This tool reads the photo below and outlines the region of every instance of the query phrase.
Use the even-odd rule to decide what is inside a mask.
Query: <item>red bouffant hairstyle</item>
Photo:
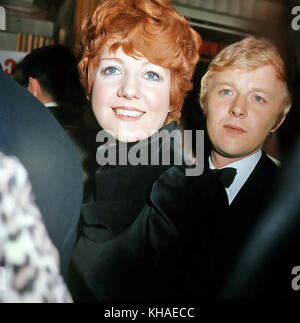
[[[199,50],[201,43],[201,37],[190,25],[188,21],[171,6],[169,0],[102,0],[91,17],[87,17],[83,22],[81,40],[77,47],[77,52],[80,56],[79,70],[82,83],[86,91],[87,97],[91,96],[95,72],[97,71],[101,55],[105,44],[109,43],[111,52],[116,52],[120,46],[127,55],[135,58],[143,56],[152,63],[161,66],[170,70],[171,78],[170,105],[170,112],[166,122],[179,121],[184,98],[188,91],[192,89],[191,81],[196,63],[199,59]]]

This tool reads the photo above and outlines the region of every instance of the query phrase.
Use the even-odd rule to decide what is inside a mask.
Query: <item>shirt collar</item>
[[[58,107],[58,104],[55,102],[49,102],[45,104],[44,103],[45,107]]]
[[[254,154],[250,156],[237,161],[225,166],[225,167],[222,168],[231,167],[236,168],[237,172],[237,173],[232,184],[227,188],[225,188],[228,196],[229,204],[230,205],[233,200],[247,180],[250,175],[254,169],[262,155],[262,151],[260,150]],[[211,161],[211,159],[209,156],[209,165],[210,169],[215,169]]]

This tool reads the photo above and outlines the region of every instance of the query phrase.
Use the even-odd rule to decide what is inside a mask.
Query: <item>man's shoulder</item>
[[[254,170],[256,170],[260,175],[260,173],[264,173],[265,175],[262,177],[266,177],[266,175],[271,175],[271,174],[275,176],[279,173],[280,169],[280,168],[267,154],[263,152],[261,157],[257,165]]]
[[[275,189],[279,173],[280,168],[264,153],[263,153],[257,164],[244,185],[243,185],[241,189],[234,200],[231,206],[233,207],[239,205],[248,205],[250,209],[258,209],[260,204],[266,204],[267,200],[273,196],[274,189]]]

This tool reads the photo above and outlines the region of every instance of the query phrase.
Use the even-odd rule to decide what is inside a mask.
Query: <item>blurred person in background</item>
[[[60,256],[60,268],[65,280],[67,280],[70,254],[75,242],[77,234],[77,228],[82,202],[82,194],[83,190],[81,165],[78,153],[65,131],[55,119],[49,110],[39,101],[0,68],[0,120],[1,124],[0,131],[0,151],[9,156],[15,156],[20,161],[27,171],[32,186],[35,202],[41,211],[42,217],[48,233]]]
[[[84,173],[84,200],[91,194],[93,176],[96,166],[96,131],[87,127],[84,121],[84,115],[85,111],[88,107],[88,103],[85,97],[84,91],[80,83],[76,59],[67,47],[60,45],[52,45],[43,47],[36,49],[26,56],[17,66],[15,72],[15,77],[18,82],[28,89],[29,92],[45,105],[63,127],[72,140],[79,152]]]

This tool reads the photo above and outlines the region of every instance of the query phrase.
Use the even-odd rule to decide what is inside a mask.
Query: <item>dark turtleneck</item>
[[[106,165],[99,168],[96,173],[96,192],[95,197],[96,201],[111,200],[117,200],[119,201],[145,199],[153,183],[159,178],[160,174],[174,164],[174,152],[180,155],[180,149],[176,150],[173,139],[166,143],[159,142],[159,134],[163,129],[170,133],[174,130],[179,131],[177,124],[173,122],[160,129],[160,130],[150,137],[137,142],[126,143],[126,147],[122,142],[116,141],[116,145],[109,147],[117,157],[116,159],[117,165]],[[148,151],[144,159],[145,165],[131,165],[128,161],[128,152],[134,147],[138,147],[137,150],[143,152]],[[170,162],[167,166],[162,164],[162,152],[170,148]],[[151,153],[159,157],[159,161],[158,165],[151,165]],[[121,154],[127,159],[126,165],[120,165],[118,161]],[[151,145],[157,149],[151,151]],[[158,145],[153,145],[154,142]]]
[[[110,165],[100,166],[96,173],[96,187],[95,200],[84,204],[82,210],[81,227],[79,231],[80,246],[79,249],[84,251],[85,254],[83,263],[77,259],[76,265],[71,267],[72,283],[71,289],[74,299],[78,301],[83,300],[93,300],[93,296],[89,294],[82,279],[89,275],[89,263],[93,260],[94,250],[91,245],[99,247],[103,244],[116,237],[127,229],[135,220],[145,205],[149,197],[153,183],[158,179],[163,172],[173,166],[176,153],[182,159],[181,145],[179,146],[172,138],[168,144],[158,144],[158,153],[160,157],[164,149],[170,149],[170,163],[167,165],[157,164],[159,165]],[[151,161],[151,142],[159,140],[157,135],[163,130],[170,132],[179,129],[176,123],[172,122],[162,128],[152,136],[139,142],[139,145],[148,148],[148,160]],[[116,151],[118,155],[123,144],[116,141]],[[128,143],[127,148],[127,152],[133,147],[136,143]],[[81,254],[76,246],[73,252]]]
[[[158,151],[152,151],[160,156],[160,164],[156,165],[150,165],[151,157],[151,145],[154,141],[159,140],[159,134],[163,129],[170,133],[174,130],[180,130],[175,122],[171,123],[163,127],[156,133],[150,137],[140,141],[127,144],[127,152],[138,143],[140,147],[148,149],[148,159],[149,165],[118,165],[110,165],[100,166],[96,173],[96,180],[95,199],[83,205],[82,214],[82,226],[83,234],[90,239],[96,242],[105,241],[122,232],[133,222],[143,208],[151,190],[152,185],[160,176],[165,171],[174,165],[174,159],[176,154],[182,159],[181,149],[174,140],[173,138],[166,144],[159,143],[158,147]],[[170,163],[167,165],[161,165],[161,157],[164,149],[170,149]],[[116,141],[115,145],[108,148],[114,149],[117,156],[117,162],[119,154],[124,147],[121,142]]]

